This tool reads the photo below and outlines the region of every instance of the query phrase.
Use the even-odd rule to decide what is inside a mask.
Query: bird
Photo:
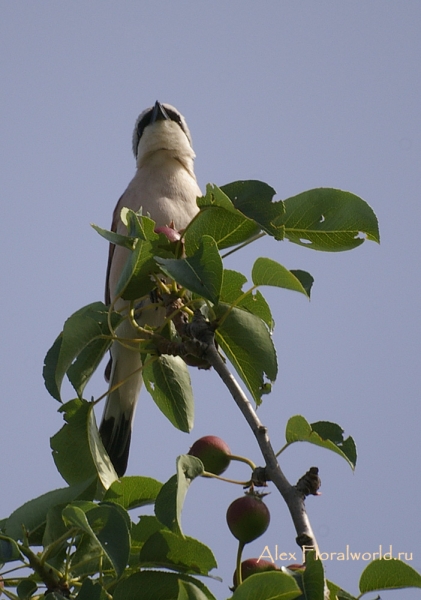
[[[136,121],[132,141],[133,152],[136,160],[136,173],[117,203],[113,215],[111,231],[127,235],[127,230],[120,217],[121,210],[125,207],[149,216],[155,221],[157,227],[169,226],[182,231],[199,211],[196,199],[202,195],[194,172],[194,154],[190,132],[185,119],[174,106],[156,101],[153,106],[144,110]],[[105,374],[109,376],[109,389],[99,430],[102,441],[119,478],[124,475],[127,468],[134,415],[143,381],[141,371],[142,363],[140,353],[123,345],[118,341],[114,341],[110,350],[111,358]],[[129,302],[116,297],[114,292],[130,250],[110,243],[105,290],[105,301],[107,305],[114,302],[114,309],[127,314]],[[143,310],[138,321],[140,325],[159,326],[165,318],[164,309]],[[126,318],[117,329],[117,337],[127,339],[140,337],[132,325]],[[119,382],[123,382],[119,387],[113,389]]]

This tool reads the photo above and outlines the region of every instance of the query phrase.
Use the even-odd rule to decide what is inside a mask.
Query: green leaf
[[[61,349],[63,337],[61,333],[56,339],[48,351],[44,359],[43,374],[44,384],[47,390],[53,398],[61,402],[60,389],[62,380],[64,376],[64,372],[58,386],[56,379],[56,371]]]
[[[359,581],[359,587],[361,594],[373,591],[408,588],[412,587],[421,588],[421,575],[406,563],[397,559],[386,559],[385,558],[375,560],[368,565],[364,570]]]
[[[74,399],[61,407],[59,412],[63,412],[66,423],[59,432],[50,439],[50,443],[55,464],[60,473],[69,485],[80,483],[89,479],[98,477],[105,490],[118,478],[101,441],[95,419],[93,403],[78,399]]]
[[[250,576],[236,589],[231,600],[292,600],[301,596],[302,593],[298,585],[292,576],[281,572],[273,571],[269,572],[259,573]]]
[[[165,236],[154,233],[155,222],[148,217],[140,216],[133,211],[126,209],[127,223],[129,234],[136,237],[133,246],[132,252],[128,252],[128,256],[115,290],[115,295],[119,295],[126,300],[136,300],[145,296],[156,287],[155,281],[150,275],[159,273],[159,269],[156,263],[155,256],[172,256],[172,254],[168,249],[168,241]]]
[[[179,594],[176,600],[207,600],[208,596],[207,596],[194,584],[190,582],[184,582],[179,579]]]
[[[265,183],[257,180],[249,180],[247,181],[238,181],[222,186],[221,189],[231,200],[236,209],[240,211],[249,218],[254,220],[264,231],[278,240],[282,240],[284,236],[284,217],[285,209],[284,204],[281,200],[273,202],[273,198],[276,193],[274,189]]]
[[[64,325],[63,330],[46,355],[43,373],[45,384],[47,389],[53,397],[60,401],[60,391],[64,375],[67,374],[78,395],[82,394],[84,388],[111,344],[111,334],[108,324],[108,308],[101,302],[95,302],[80,309],[67,319]],[[116,313],[112,313],[110,319],[113,328],[117,327],[122,318]]]
[[[323,565],[321,560],[316,559],[314,550],[306,554],[306,567],[302,575],[302,580],[305,596],[307,598],[313,600],[324,600],[325,597],[324,592],[324,586],[325,582]]]
[[[33,580],[28,578],[29,579],[22,579],[19,583],[16,589],[19,600],[26,600],[30,599],[38,588],[37,584]]]
[[[132,525],[131,533],[132,539],[138,546],[142,546],[147,540],[150,537],[156,532],[164,530],[168,530],[168,528],[159,521],[155,516],[147,515],[141,515],[137,524]]]
[[[87,517],[90,524],[102,549],[112,564],[118,577],[123,574],[129,559],[131,544],[129,530],[130,521],[127,514],[125,515],[118,506],[102,504],[87,512]]]
[[[136,237],[128,236],[104,229],[94,224],[90,224],[97,233],[98,233],[109,242],[115,245],[125,247],[130,250],[133,250],[136,239]]]
[[[310,273],[307,272],[302,270],[297,270],[291,269],[290,272],[298,279],[305,290],[309,298],[310,298],[311,290],[314,280]]]
[[[63,521],[65,522],[66,526],[75,528],[84,533],[88,534],[90,537],[94,538],[96,537],[88,521],[84,510],[80,506],[70,504],[63,509],[62,514]],[[91,508],[96,506],[93,502]]]
[[[337,600],[359,600],[354,596],[345,591],[335,584],[328,580],[326,580],[326,584],[328,589],[329,589],[330,594],[330,598],[336,599],[337,597]]]
[[[327,422],[317,422],[310,425],[303,416],[297,415],[290,418],[287,423],[285,436],[288,444],[300,441],[305,441],[330,450],[340,455],[348,462],[352,469],[355,469],[357,457],[355,443],[352,437],[344,439],[343,434],[343,430],[338,424]]]
[[[238,210],[234,206],[231,199],[229,197],[222,189],[215,185],[209,183],[206,187],[206,196],[198,198],[197,203],[200,209],[207,208],[211,208],[217,207],[222,208],[226,211],[236,215],[238,214]]]
[[[51,506],[47,513],[46,525],[42,541],[44,547],[48,546],[66,534],[67,529],[63,523],[62,514],[63,504]],[[62,547],[66,547],[67,543],[65,541]],[[58,548],[58,553],[63,548]],[[49,552],[49,563],[51,556]]]
[[[260,232],[260,227],[235,208],[230,199],[216,185],[208,184],[206,188],[206,195],[197,200],[200,211],[191,222],[186,229],[184,236],[185,250],[188,257],[194,254],[200,246],[201,241],[204,235],[209,235],[215,240],[219,249],[237,245],[249,239]]]
[[[120,508],[116,506],[103,504],[96,506],[85,511],[80,507],[76,505],[69,505],[63,511],[63,520],[69,525],[78,529],[89,536],[94,543],[99,547],[115,569],[117,576],[121,576],[127,564],[130,551],[130,538],[127,521],[122,514]]]
[[[129,510],[150,504],[153,504],[163,484],[152,478],[137,476],[127,476],[115,481],[114,481],[103,497],[103,502],[111,502],[117,504],[127,510]]]
[[[18,560],[21,558],[21,554],[15,540],[13,538],[6,536],[0,534],[0,566],[4,563]]]
[[[218,566],[210,549],[199,541],[189,537],[183,537],[172,532],[163,530],[156,532],[148,538],[141,549],[139,559],[142,567],[161,567],[187,573],[195,574],[208,575],[209,571]]]
[[[100,545],[97,540],[86,533],[84,534],[79,533],[75,544],[76,550],[72,555],[72,576],[82,579],[87,576],[106,570],[110,572],[110,577],[115,575],[110,571],[114,571],[113,566],[107,556],[105,556]]]
[[[190,257],[183,259],[165,259],[156,257],[156,260],[159,264],[163,272],[176,281],[182,286],[215,304],[218,302],[222,281],[223,268],[217,245],[214,239],[208,235],[204,235],[196,252]]]
[[[116,587],[113,596],[113,600],[177,600],[179,591],[179,581],[188,583],[202,591],[207,600],[215,600],[215,598],[202,582],[188,575],[158,571],[149,571],[145,570],[135,574],[121,581]]]
[[[275,349],[269,332],[264,322],[256,316],[238,308],[231,309],[227,317],[223,319],[229,308],[226,304],[220,303],[215,310],[217,318],[221,323],[216,330],[215,336],[218,343],[246,385],[258,405],[261,401],[262,394],[267,393],[267,382],[265,382],[265,375],[272,383],[277,377],[277,362]]]
[[[325,188],[319,188],[307,191],[283,201],[286,209],[285,222],[285,237],[296,244],[316,250],[331,251],[341,251],[353,249],[363,243],[364,239],[380,242],[377,218],[372,209],[365,201],[351,193],[335,189]]]
[[[203,473],[203,464],[198,458],[187,455],[182,455],[177,458],[176,464],[177,468],[177,473],[166,482],[161,489],[157,497],[155,504],[155,514],[159,521],[175,533],[183,536],[181,526],[181,514],[186,494],[192,480]]]
[[[186,364],[180,357],[167,355],[163,355],[153,360],[147,360],[144,365],[143,374],[145,385],[158,407],[174,426],[180,430],[188,433],[192,428],[194,423],[194,400],[189,373]]]
[[[307,296],[308,295],[300,280],[290,271],[272,259],[260,257],[256,260],[253,266],[252,273],[252,278],[254,285],[261,286],[263,285],[279,287],[303,293]]]
[[[103,588],[99,583],[93,581],[86,577],[83,582],[79,592],[76,597],[76,600],[101,600]]]
[[[274,321],[269,306],[263,296],[259,291],[246,293],[242,290],[243,285],[247,282],[247,278],[241,273],[231,270],[225,269],[223,273],[223,280],[220,299],[224,303],[232,305],[234,304],[239,308],[246,310],[263,320],[271,332],[274,327]]]
[[[16,540],[22,540],[25,534],[24,529],[29,533],[30,542],[39,545],[41,545],[46,523],[47,515],[50,509],[56,505],[65,504],[79,498],[92,498],[96,489],[92,485],[92,479],[76,485],[54,490],[40,496],[27,502],[13,512],[6,521],[5,530],[7,535]]]

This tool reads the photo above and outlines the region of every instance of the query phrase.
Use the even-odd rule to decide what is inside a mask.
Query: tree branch
[[[201,313],[197,312],[192,322],[185,326],[185,333],[191,338],[200,342],[202,351],[201,355],[216,371],[229,391],[250,427],[257,441],[265,461],[267,477],[271,480],[283,497],[289,509],[297,534],[296,540],[298,545],[305,550],[315,549],[318,554],[318,546],[307,515],[304,502],[306,495],[301,486],[292,486],[283,473],[280,467],[270,441],[267,428],[261,423],[252,405],[234,377],[219,354],[214,341],[214,329],[211,324],[206,321]]]

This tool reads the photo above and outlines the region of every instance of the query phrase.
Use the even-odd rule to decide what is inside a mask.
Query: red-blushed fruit
[[[216,475],[221,475],[226,470],[230,463],[231,459],[231,451],[225,441],[218,437],[214,436],[204,436],[196,441],[189,450],[188,454],[199,458],[203,463],[205,470]]]
[[[305,564],[292,563],[294,564],[287,565],[287,567],[286,568],[292,571],[304,571],[305,569]]]
[[[154,229],[155,233],[163,233],[167,238],[170,242],[175,242],[180,240],[181,239],[181,235],[180,234],[177,230],[172,227],[166,226],[159,226]]]
[[[279,570],[275,563],[261,559],[255,558],[247,559],[241,563],[241,569],[242,581],[254,574],[269,571],[275,570]],[[234,590],[237,586],[237,574],[235,570],[233,577]]]
[[[226,518],[228,526],[232,534],[242,543],[246,544],[258,538],[265,532],[269,525],[270,519],[270,514],[267,507],[260,497],[254,494],[246,494],[233,502],[228,508]]]

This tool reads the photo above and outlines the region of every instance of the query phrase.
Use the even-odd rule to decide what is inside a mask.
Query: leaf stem
[[[253,242],[267,235],[266,232],[260,232],[260,233],[253,236],[238,246],[234,248],[225,254],[220,257],[223,259],[239,250],[240,250],[248,245]]]
[[[290,443],[289,442],[287,443],[277,452],[275,456],[277,457],[285,450],[289,447]]]
[[[227,478],[215,474],[210,472],[204,471],[201,474],[202,477],[213,478],[218,479],[218,480],[239,485],[242,485],[243,487],[251,485],[250,484],[250,480],[248,481],[240,481]]]

